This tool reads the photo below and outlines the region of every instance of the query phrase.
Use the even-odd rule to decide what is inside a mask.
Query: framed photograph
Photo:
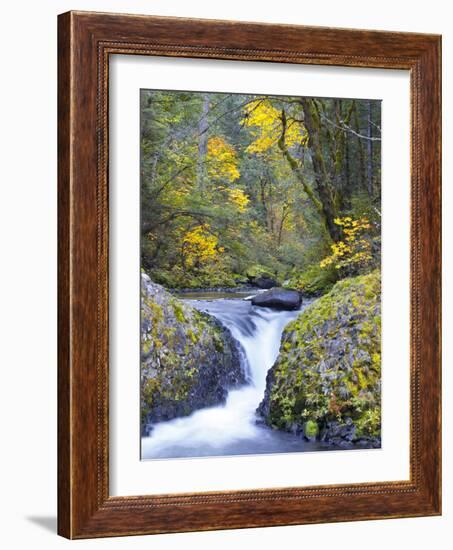
[[[434,515],[441,514],[440,243],[441,128],[440,37],[433,35],[68,11],[59,16],[58,196],[59,212],[58,531],[67,539]]]

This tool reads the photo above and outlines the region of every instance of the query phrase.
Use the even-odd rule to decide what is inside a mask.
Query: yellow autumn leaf
[[[247,206],[250,201],[246,194],[242,190],[238,188],[232,188],[227,190],[229,197],[230,202],[235,205],[240,212],[244,212]]]
[[[207,224],[202,224],[195,227],[184,234],[182,241],[182,248],[185,264],[187,267],[191,267],[197,264],[203,264],[210,260],[215,259],[217,255],[223,251],[223,248],[218,248],[218,238],[210,232],[210,226]]]
[[[207,145],[207,171],[210,178],[219,180],[223,179],[232,182],[236,180],[240,177],[236,152],[233,146],[226,142],[225,139],[219,136],[209,137]]]
[[[250,132],[255,140],[245,149],[250,153],[260,153],[266,151],[276,144],[281,137],[283,126],[282,127],[281,111],[274,106],[270,100],[257,100],[249,103],[244,107],[244,115],[243,122],[245,126],[251,128]],[[290,121],[286,127],[285,138],[285,143],[288,148],[297,143],[307,143],[308,135],[304,126],[300,122]]]
[[[331,245],[331,255],[321,260],[320,267],[323,268],[335,263],[335,268],[340,269],[345,266],[358,265],[363,265],[372,260],[371,247],[371,241],[367,239],[365,233],[371,226],[368,219],[364,217],[354,221],[350,216],[340,218],[335,218],[334,223],[342,228],[342,231],[345,237],[343,241],[339,241]]]

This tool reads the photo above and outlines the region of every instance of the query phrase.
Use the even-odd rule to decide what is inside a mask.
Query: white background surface
[[[0,88],[1,161],[0,166],[1,198],[0,202],[1,268],[0,300],[1,330],[1,352],[0,415],[1,420],[0,491],[1,545],[9,550],[18,548],[51,549],[71,546],[81,548],[172,548],[197,549],[302,547],[318,549],[375,549],[409,547],[414,550],[429,548],[446,549],[452,547],[448,535],[453,523],[451,430],[453,402],[451,327],[452,323],[452,269],[451,236],[453,222],[447,211],[452,208],[453,161],[444,153],[444,209],[445,215],[444,238],[444,304],[444,492],[444,517],[275,528],[72,542],[55,536],[56,496],[56,21],[56,14],[71,9],[80,9],[288,23],[442,33],[444,37],[444,152],[452,150],[453,118],[451,109],[453,40],[452,15],[449,11],[450,2],[440,0],[403,2],[384,0],[372,4],[349,0],[338,1],[294,2],[287,0],[265,3],[261,0],[214,2],[204,0],[106,1],[59,1],[43,0],[39,2],[10,2],[2,5],[2,82]]]
[[[229,61],[113,56],[110,71],[110,213],[111,234],[110,241],[110,495],[127,495],[285,487],[358,482],[409,480],[409,307],[410,113],[409,72],[372,69],[332,68],[269,63],[261,64]],[[140,118],[139,89],[153,88],[318,96],[354,97],[382,100],[382,272],[383,302],[382,339],[382,448],[378,450],[297,453],[189,459],[139,461],[139,346],[140,292],[139,281],[140,245],[139,216],[140,188],[139,184]]]

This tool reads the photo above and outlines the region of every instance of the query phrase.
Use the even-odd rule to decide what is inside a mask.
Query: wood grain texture
[[[58,36],[58,190],[58,532],[71,536],[70,526],[71,508],[71,486],[70,435],[72,431],[70,415],[71,374],[70,355],[70,288],[69,284],[70,244],[69,236],[70,232],[70,147],[71,135],[70,112],[70,87],[70,59],[69,52],[70,18],[67,14],[59,19]]]
[[[77,538],[370,519],[441,514],[440,478],[440,393],[440,200],[440,105],[440,37],[431,35],[217,21],[79,12],[70,12],[59,16],[59,171],[59,362],[58,379],[59,405],[58,532],[67,538]],[[411,78],[411,451],[411,481],[153,496],[110,497],[108,477],[108,60],[110,54],[133,54],[366,67],[410,70]]]

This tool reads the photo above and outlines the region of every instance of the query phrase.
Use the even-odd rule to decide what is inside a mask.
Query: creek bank
[[[256,292],[256,287],[244,285],[240,285],[232,287],[215,287],[193,288],[172,288],[167,291],[174,295],[198,294],[214,293],[223,294],[227,294],[250,293]]]
[[[160,285],[152,282],[148,276],[142,272],[141,277],[141,407],[142,434],[149,434],[154,423],[188,415],[198,409],[224,403],[229,390],[245,383],[245,375],[242,368],[241,356],[243,352],[239,344],[232,336],[229,330],[213,317],[198,310],[173,296]]]
[[[257,410],[265,423],[271,427],[299,434],[309,440],[316,440],[346,448],[354,446],[371,447],[380,447],[381,359],[380,327],[381,323],[380,294],[380,274],[376,271],[370,274],[342,280],[336,284],[329,293],[316,300],[301,313],[297,319],[287,325],[283,333],[279,356],[267,375],[265,395]]]

